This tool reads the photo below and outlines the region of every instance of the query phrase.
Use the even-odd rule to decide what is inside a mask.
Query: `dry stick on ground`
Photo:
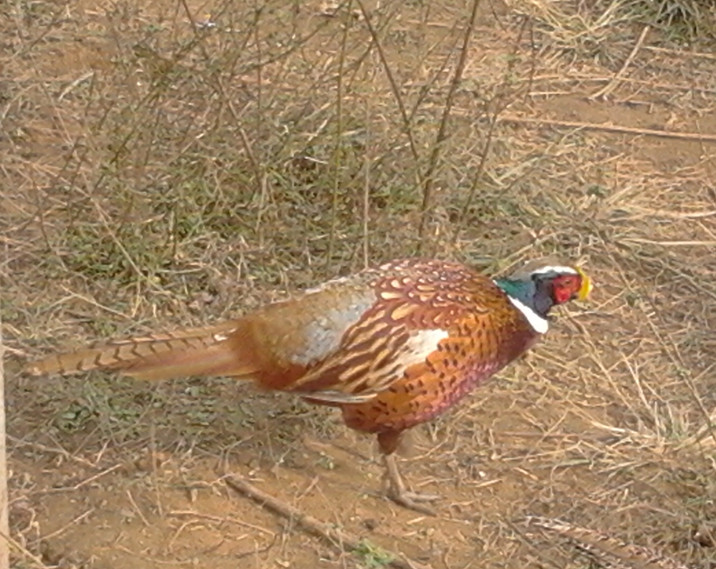
[[[679,139],[684,140],[690,140],[698,142],[716,143],[716,134],[705,134],[689,132],[677,132],[653,129],[647,129],[615,125],[611,125],[547,119],[503,115],[497,119],[501,122],[520,124],[535,124],[539,125],[586,129],[620,133]]]
[[[294,522],[301,528],[309,533],[323,538],[334,546],[339,546],[341,550],[353,551],[360,548],[364,545],[363,540],[330,524],[323,522],[272,496],[258,489],[241,478],[231,475],[226,475],[224,479],[229,487],[238,493],[248,497],[265,508],[285,518]],[[390,551],[386,551],[393,558],[385,565],[399,569],[431,569],[427,566],[420,564],[420,565],[405,558],[401,559],[399,555]]]
[[[656,52],[668,54],[669,56],[690,58],[688,59],[699,58],[712,60],[716,60],[716,55],[709,53],[692,51],[684,49],[674,49],[655,46],[646,46],[645,49]]]
[[[617,87],[623,75],[635,57],[643,43],[650,28],[647,24],[643,29],[634,47],[622,66],[609,83],[601,89],[589,97],[591,99],[603,99]]]
[[[41,558],[33,554],[29,551],[20,543],[7,534],[1,534],[0,539],[2,542],[7,544],[6,547],[8,550],[13,549],[29,563],[34,567],[41,569],[47,569],[47,567]],[[4,565],[5,569],[10,565]]]

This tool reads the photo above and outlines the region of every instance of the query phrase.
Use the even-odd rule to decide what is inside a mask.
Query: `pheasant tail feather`
[[[248,361],[242,361],[241,350],[237,350],[238,331],[241,322],[233,321],[206,327],[195,328],[116,341],[49,357],[29,365],[27,371],[33,375],[40,375],[56,373],[65,374],[77,373],[97,369],[118,370],[136,378],[150,380],[161,380],[184,376],[221,375],[248,376],[258,370]]]

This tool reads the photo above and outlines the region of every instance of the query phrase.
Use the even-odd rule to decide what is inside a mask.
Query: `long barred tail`
[[[535,516],[527,518],[528,525],[556,533],[564,538],[583,554],[591,559],[596,565],[605,569],[688,569],[687,566],[655,550],[645,547],[626,543],[613,537],[597,531],[573,525],[561,520]]]
[[[180,377],[206,375],[249,375],[254,371],[248,363],[241,360],[236,344],[240,339],[237,333],[241,325],[241,320],[220,323],[215,325],[108,342],[75,351],[53,355],[28,365],[25,370],[32,375],[61,374],[72,374],[96,369],[119,370],[128,375],[142,379],[159,380]]]

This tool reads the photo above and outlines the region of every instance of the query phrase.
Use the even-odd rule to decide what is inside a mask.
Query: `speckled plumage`
[[[551,282],[563,282],[566,300],[587,294],[590,283],[579,270],[568,267],[550,267],[550,276],[533,282],[530,275],[515,280],[495,281],[463,265],[439,260],[400,260],[331,281],[291,299],[269,305],[234,320],[205,327],[114,342],[48,358],[28,367],[33,374],[78,372],[97,368],[116,369],[135,377],[154,380],[183,376],[224,375],[252,379],[263,388],[293,392],[311,401],[341,407],[347,426],[377,435],[383,453],[393,453],[401,431],[431,419],[455,404],[475,387],[528,349],[547,327],[546,313],[554,302],[548,295],[557,295]],[[537,314],[532,306],[546,303],[548,308]]]
[[[446,331],[446,335],[423,360],[405,368],[377,393],[373,399],[364,403],[342,406],[347,426],[369,432],[400,431],[433,418],[465,396],[477,384],[482,382],[526,350],[539,337],[520,312],[513,309],[504,292],[490,279],[462,265],[432,261],[406,267],[392,265],[385,269],[392,275],[378,280],[373,284],[381,301],[364,314],[364,321],[373,319],[391,330],[391,334],[407,336],[417,331],[438,329]]]

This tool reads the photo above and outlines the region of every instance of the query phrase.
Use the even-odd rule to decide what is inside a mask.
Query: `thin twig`
[[[83,82],[89,79],[94,77],[96,71],[90,71],[83,74],[79,77],[74,80],[64,88],[58,97],[58,101],[60,101],[66,96],[75,88]]]
[[[480,156],[480,160],[472,175],[472,180],[468,194],[454,225],[453,238],[453,244],[457,244],[467,216],[484,176],[488,158],[491,153],[496,128],[501,114],[512,102],[506,95],[508,85],[512,82],[514,61],[517,61],[518,57],[513,57],[504,74],[495,94],[489,103],[487,112],[489,121],[485,139]],[[524,25],[513,47],[513,56],[520,47],[522,33],[526,29]],[[533,56],[530,68],[530,81],[534,74],[535,56]],[[525,90],[525,95],[529,94],[532,85],[529,81]],[[492,112],[489,111],[492,106]]]
[[[118,463],[102,471],[91,476],[72,486],[51,488],[51,489],[40,492],[40,494],[53,494],[71,491],[75,491],[100,478],[122,467],[123,465]]]
[[[235,524],[239,526],[261,532],[273,538],[276,536],[276,533],[260,526],[243,521],[227,517],[222,517],[203,513],[187,510],[179,510],[175,511],[170,511],[167,515],[171,517],[194,517],[198,519],[206,519],[221,524]]]
[[[673,49],[654,46],[646,46],[645,49],[656,52],[669,54],[669,56],[682,57],[690,59],[699,58],[716,61],[716,56],[712,53],[699,52],[682,49]]]
[[[377,31],[371,22],[371,17],[362,0],[356,0],[358,4],[366,26],[376,47],[382,66],[384,70],[400,112],[404,131],[406,135],[411,153],[416,164],[416,174],[418,178],[418,182],[422,187],[422,178],[419,167],[419,155],[412,131],[411,121],[406,109],[401,93],[379,39]]]
[[[361,547],[364,542],[356,536],[327,523],[321,521],[278,499],[271,495],[264,492],[242,479],[231,474],[224,477],[227,485],[235,491],[246,496],[263,507],[291,521],[309,533],[322,538],[342,551],[347,550],[352,551]],[[430,569],[426,566],[418,564],[405,558],[400,558],[398,554],[392,552],[388,552],[393,558],[387,565],[399,569]]]
[[[68,460],[72,460],[78,463],[91,468],[97,468],[97,465],[83,458],[75,456],[64,449],[60,448],[54,448],[35,442],[23,440],[11,435],[6,436],[15,446],[28,447],[44,452],[58,455]]]
[[[716,134],[707,134],[688,132],[680,132],[651,129],[647,129],[617,125],[610,125],[572,121],[503,115],[499,118],[499,122],[519,124],[530,124],[574,128],[639,135],[688,140],[710,143],[716,143]]]
[[[656,240],[632,237],[627,237],[622,241],[640,244],[654,245],[662,247],[686,247],[690,248],[697,247],[706,247],[711,248],[716,246],[716,241],[712,240]]]
[[[340,190],[342,185],[341,174],[343,158],[343,107],[344,85],[344,75],[349,27],[344,25],[342,34],[338,62],[338,71],[336,75],[336,107],[334,142],[331,163],[333,171],[333,182],[331,190],[331,203],[330,224],[325,263],[326,269],[330,268],[333,259],[338,221],[338,215]]]
[[[7,543],[4,547],[13,549],[26,559],[32,563],[37,567],[41,569],[47,569],[47,567],[41,558],[32,553],[19,542],[7,533],[2,533],[0,536],[0,543]],[[4,567],[10,567],[7,563]]]
[[[127,488],[126,493],[131,504],[146,527],[151,527],[151,525],[136,502],[130,490]]]
[[[461,82],[468,56],[470,40],[474,30],[480,0],[473,0],[471,12],[464,35],[455,72],[450,83],[443,110],[440,123],[428,162],[428,168],[423,180],[423,197],[421,207],[421,215],[418,233],[419,238],[416,253],[421,254],[427,225],[432,207],[432,196],[435,176],[443,144],[447,136],[447,127],[457,90]]]
[[[149,452],[151,463],[151,472],[152,484],[155,496],[155,505],[160,518],[164,517],[164,510],[159,487],[158,459],[157,455],[156,432],[156,425],[153,421],[150,428],[150,445]]]
[[[96,508],[92,507],[75,517],[71,520],[58,529],[52,532],[42,536],[35,541],[37,542],[42,541],[47,542],[53,538],[59,536],[72,526],[80,522],[89,516],[96,511]]]
[[[634,47],[622,66],[609,83],[588,98],[593,99],[603,99],[615,89],[619,83],[622,76],[635,57],[643,43],[650,28],[648,24],[644,26],[644,27]]]
[[[370,97],[365,97],[365,117],[366,139],[363,168],[364,172],[362,204],[362,241],[363,267],[369,266],[370,252],[369,226],[370,210],[370,204],[371,166],[372,156],[370,150],[371,146],[371,130],[370,123],[372,112]]]

